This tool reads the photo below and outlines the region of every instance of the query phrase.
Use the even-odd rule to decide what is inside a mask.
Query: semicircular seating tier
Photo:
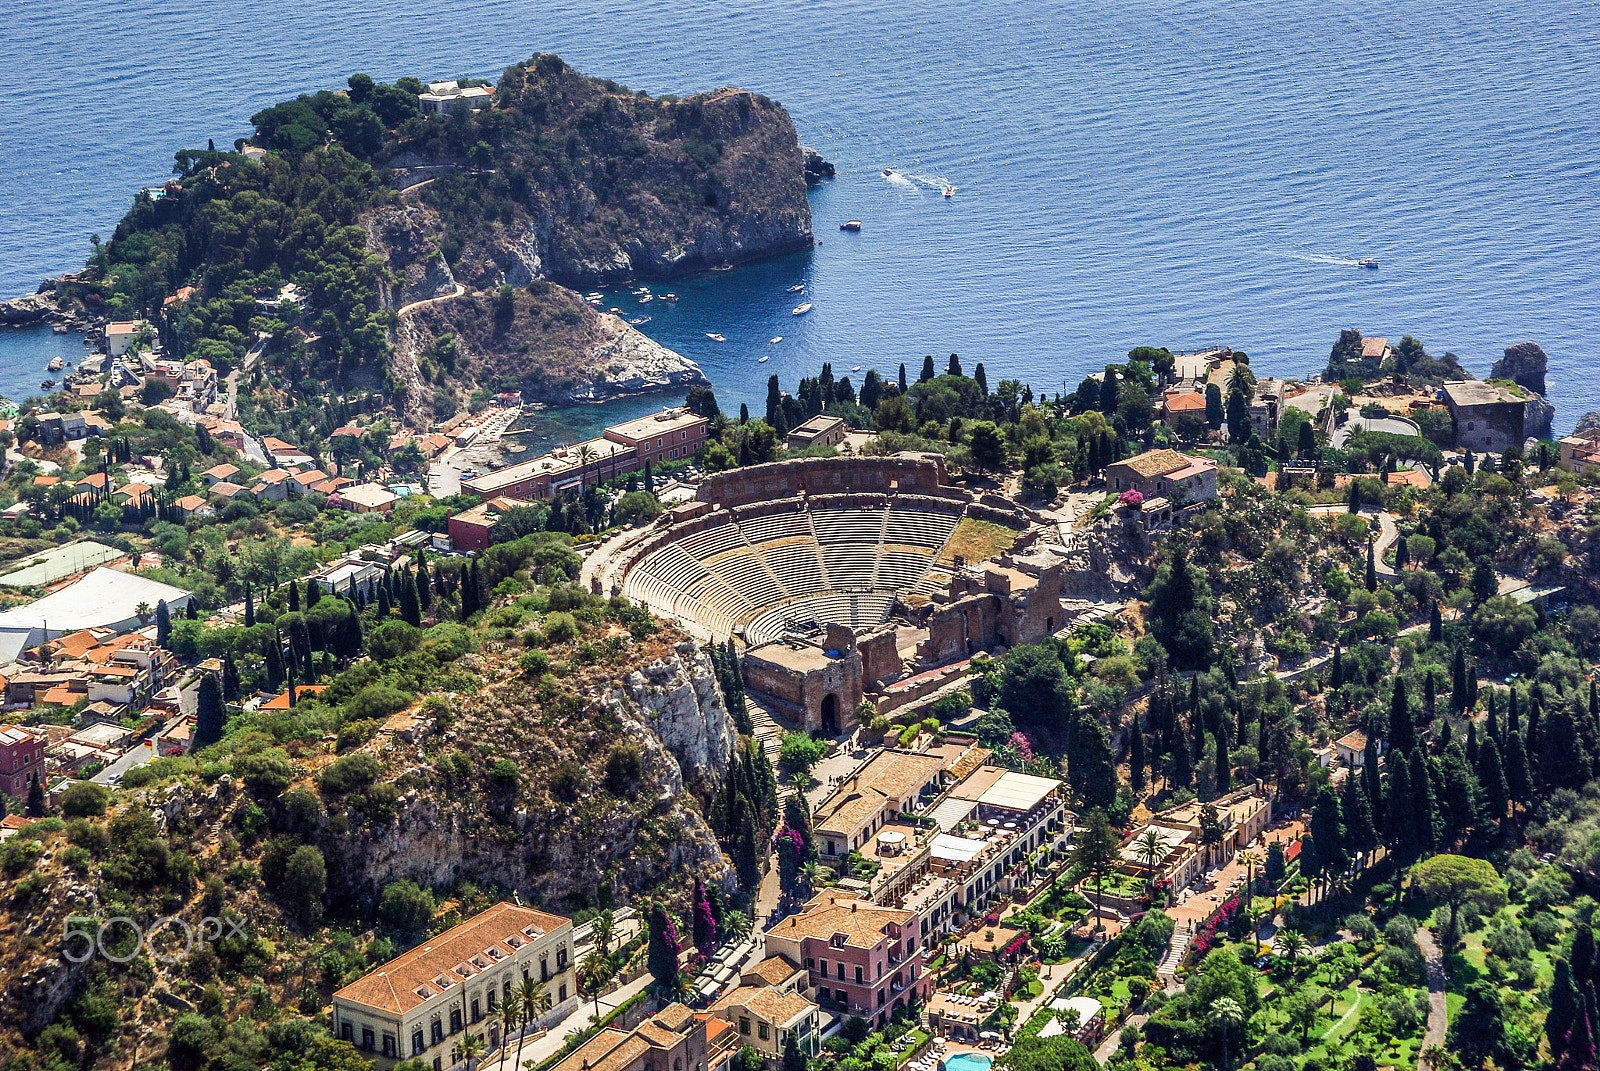
[[[944,551],[967,508],[961,499],[910,495],[817,495],[720,510],[677,526],[644,550],[627,569],[622,593],[662,613],[700,626],[719,638],[742,632],[750,645],[781,639],[785,632],[827,623],[868,626],[888,621],[896,596],[916,590],[930,592],[948,584],[950,571]]]

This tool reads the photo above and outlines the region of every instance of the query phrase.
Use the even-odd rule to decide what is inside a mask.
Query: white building
[[[460,87],[456,80],[429,82],[427,92],[419,95],[418,101],[420,110],[427,115],[444,115],[453,112],[477,111],[486,108],[492,103],[493,87]]]
[[[81,629],[107,629],[119,634],[141,628],[154,620],[154,609],[163,599],[174,616],[194,598],[191,592],[129,573],[100,567],[75,583],[26,605],[0,612],[0,662],[13,661],[22,650]]]

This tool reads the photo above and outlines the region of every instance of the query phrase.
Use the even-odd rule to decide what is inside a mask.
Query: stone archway
[[[842,725],[840,715],[840,701],[837,693],[829,693],[823,698],[820,709],[820,720],[823,733],[828,736],[838,736],[842,731]]]

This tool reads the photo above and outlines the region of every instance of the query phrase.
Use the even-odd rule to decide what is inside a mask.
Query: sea
[[[300,92],[339,87],[356,70],[379,78],[493,76],[538,51],[556,51],[581,70],[660,95],[737,85],[775,97],[790,110],[802,139],[835,164],[839,174],[810,195],[818,246],[806,253],[654,286],[680,299],[639,305],[624,290],[606,294],[652,337],[702,364],[725,410],[762,402],[770,373],[791,387],[825,361],[858,384],[865,368],[918,370],[925,353],[1054,393],[1144,343],[1183,350],[1224,342],[1249,353],[1258,372],[1300,377],[1321,368],[1341,327],[1396,339],[1410,333],[1482,376],[1507,344],[1531,339],[1547,350],[1558,434],[1600,401],[1600,6],[1592,0],[1531,0],[1518,4],[1341,0],[908,3],[903,0],[628,0],[275,0],[8,0],[0,27],[0,295],[14,296],[84,262],[91,233],[108,237],[136,190],[165,179],[175,150],[247,135],[252,112]],[[0,330],[0,393],[17,400],[37,392],[50,356],[83,351],[77,337]],[[556,442],[660,404],[659,397],[543,413],[534,437]]]

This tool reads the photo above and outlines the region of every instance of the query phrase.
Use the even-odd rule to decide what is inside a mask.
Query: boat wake
[[[1269,251],[1271,255],[1313,263],[1323,264],[1332,266],[1351,267],[1361,266],[1362,260],[1345,258],[1316,254],[1306,254],[1282,251]]]
[[[953,182],[943,176],[936,174],[908,173],[886,168],[884,176],[890,183],[917,190],[930,189],[942,193],[946,191],[953,193],[956,187]]]

